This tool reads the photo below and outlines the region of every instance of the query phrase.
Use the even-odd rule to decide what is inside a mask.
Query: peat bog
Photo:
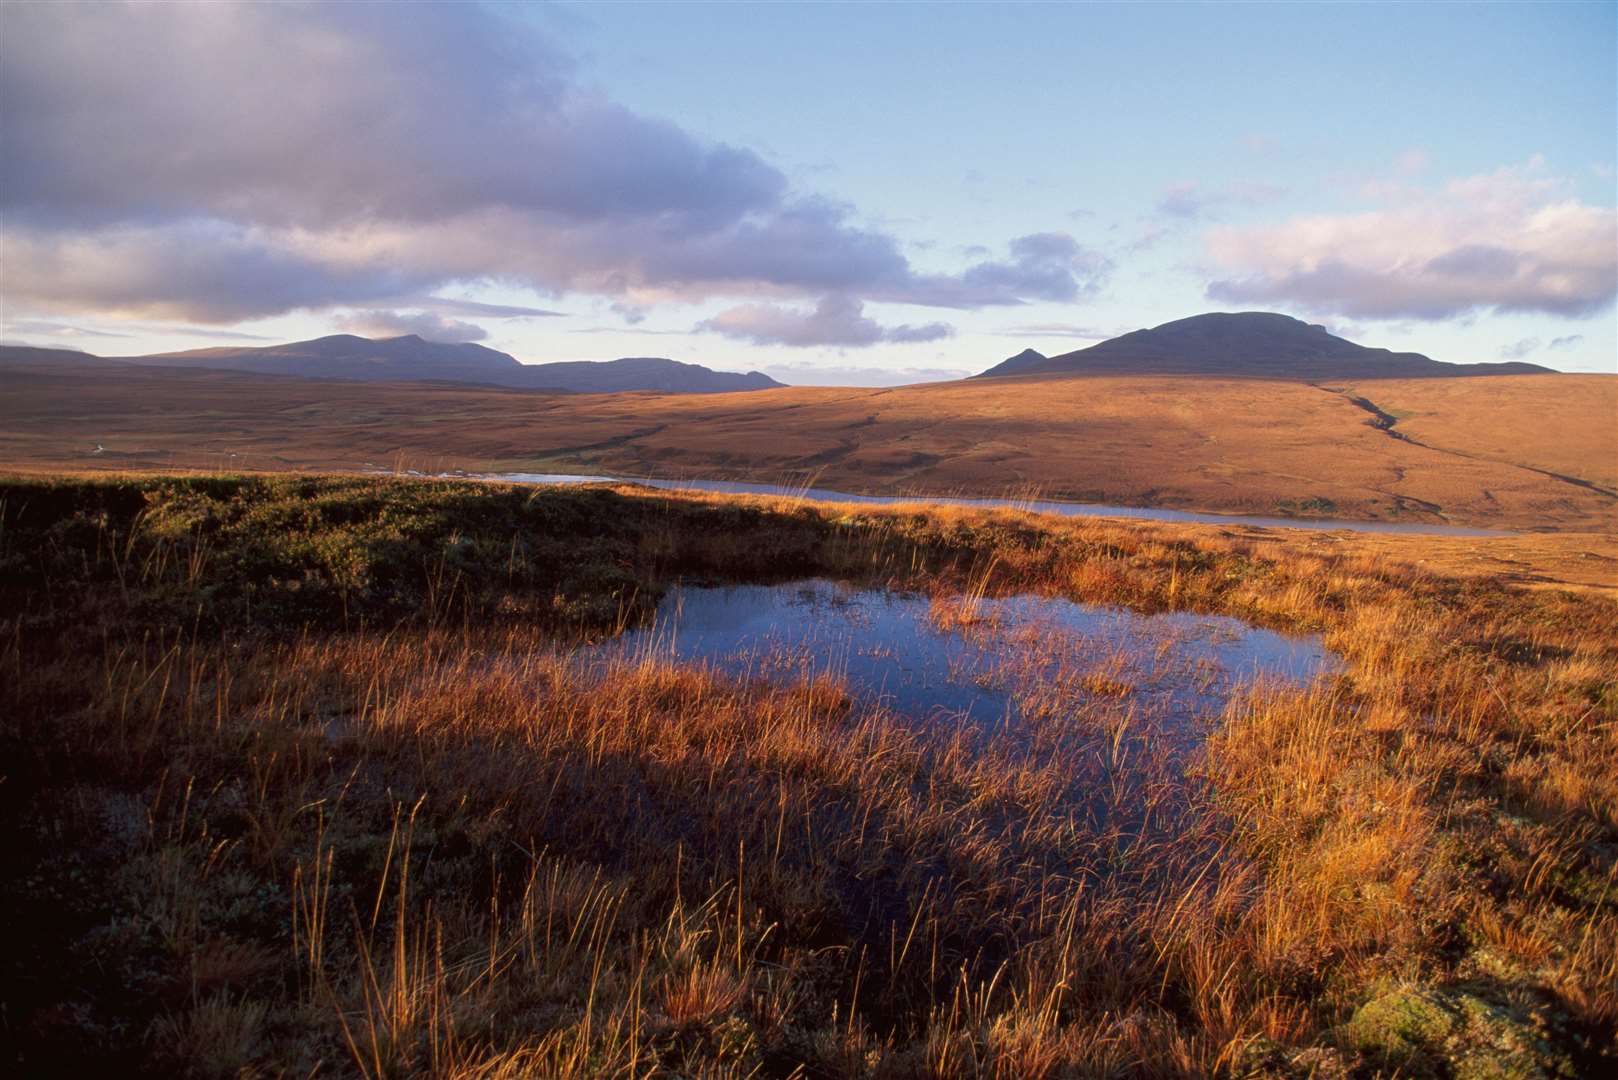
[[[0,486],[5,866],[1,891],[7,1056],[34,1074],[593,1076],[1579,1076],[1609,1071],[1618,1019],[1618,605],[1605,596],[1436,577],[1367,558],[1295,552],[1197,526],[1051,518],[970,508],[892,508],[699,495],[382,479],[129,477],[16,479]]]

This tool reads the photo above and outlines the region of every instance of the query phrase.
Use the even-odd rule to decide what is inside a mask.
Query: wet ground
[[[809,487],[726,481],[597,476],[575,474],[514,472],[481,475],[482,479],[544,485],[595,483],[632,483],[665,490],[684,490],[730,494],[749,494],[798,498],[818,502],[845,502],[878,505],[918,503],[985,508],[1005,508],[1063,516],[1128,518],[1146,520],[1314,530],[1483,537],[1512,535],[1504,532],[1425,523],[1351,521],[1347,520],[1236,515],[1144,507],[1131,507],[1026,498],[974,498],[935,496],[873,496]]]
[[[911,722],[964,724],[988,733],[1103,707],[1110,715],[1125,711],[1176,743],[1194,739],[1200,720],[1218,716],[1234,691],[1261,679],[1299,686],[1336,669],[1336,661],[1316,637],[1291,637],[1251,627],[1233,618],[1179,613],[1149,615],[1029,595],[1000,598],[930,597],[814,579],[789,584],[677,588],[664,597],[654,623],[595,648],[597,658],[617,659],[656,655],[687,665],[704,665],[733,676],[783,683],[828,679],[839,682],[854,699],[889,710]]]

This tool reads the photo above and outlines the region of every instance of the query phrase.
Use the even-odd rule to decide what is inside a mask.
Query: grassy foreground
[[[1618,1062],[1618,604],[1608,597],[1420,575],[1377,560],[1253,547],[1212,530],[982,512],[836,507],[599,489],[553,490],[367,478],[21,479],[0,484],[0,957],[6,1066],[30,1075],[850,1076],[1385,1075],[1469,1078],[1604,1075]],[[834,684],[746,685],[646,658],[595,681],[570,662],[567,647],[641,619],[677,577],[759,582],[813,573],[956,594],[1026,591],[1131,607],[1228,613],[1268,627],[1321,632],[1347,665],[1333,684],[1308,691],[1255,690],[1226,711],[1189,776],[1126,775],[1114,803],[1171,815],[1155,832],[1076,812],[1062,794],[1075,768],[1123,744],[1122,730],[1085,706],[1029,743],[969,750],[854,702]]]

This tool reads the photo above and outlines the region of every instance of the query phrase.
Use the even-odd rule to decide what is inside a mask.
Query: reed
[[[0,491],[4,784],[5,1040],[24,1071],[395,1076],[1108,1076],[1600,1074],[1618,1031],[1618,604],[1597,595],[1524,590],[1246,544],[1207,529],[1050,520],[1013,512],[832,507],[668,493],[551,491],[387,479],[224,478],[26,481]],[[679,665],[658,648],[591,667],[574,650],[638,622],[675,579],[769,580],[812,572],[925,590],[954,632],[971,633],[994,597],[1024,592],[1150,610],[1217,611],[1271,627],[1322,632],[1344,663],[1337,678],[1308,689],[1255,685],[1237,696],[1195,753],[1165,753],[1161,718],[1132,705],[1127,689],[1166,656],[1087,655],[1041,685],[1026,676],[1074,643],[1032,631],[992,674],[1017,692],[1029,723],[1015,738],[930,734],[824,680],[737,679]]]

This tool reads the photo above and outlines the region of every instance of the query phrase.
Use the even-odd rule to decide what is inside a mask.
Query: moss
[[[343,478],[146,478],[0,482],[0,602],[37,630],[83,620],[87,608],[151,627],[185,624],[204,629],[243,627],[273,631],[481,617],[506,610],[549,614],[557,622],[613,625],[657,595],[656,578],[685,571],[791,573],[820,565],[832,527],[816,515],[773,515],[752,507],[655,501],[594,489],[542,491],[486,485]],[[651,535],[667,536],[664,544],[645,545]]]
[[[1277,500],[1276,505],[1278,512],[1289,515],[1306,514],[1329,514],[1338,511],[1338,505],[1331,499],[1321,496],[1313,496],[1301,499]]]
[[[1453,1070],[1456,1080],[1535,1080],[1577,1076],[1579,1071],[1571,1058],[1555,1049],[1546,1037],[1546,1017],[1534,1015],[1521,1008],[1500,1004],[1468,991],[1455,995],[1455,1001],[1466,1023]]]
[[[1614,890],[1608,878],[1578,867],[1559,867],[1552,871],[1551,876],[1557,887],[1573,903],[1595,909],[1605,906],[1618,906],[1618,890]]]
[[[1524,1008],[1503,1003],[1476,990],[1407,988],[1380,995],[1360,1007],[1345,1027],[1346,1041],[1361,1052],[1373,1067],[1398,1070],[1401,1075],[1462,1080],[1548,1080],[1579,1075],[1575,1062],[1546,1039],[1547,1019]]]
[[[1265,1037],[1259,1037],[1247,1044],[1232,1066],[1231,1075],[1242,1080],[1345,1080],[1350,1074],[1348,1065],[1341,1051],[1332,1047],[1320,1046],[1294,1050]]]
[[[1437,993],[1417,988],[1391,992],[1368,1002],[1358,1009],[1346,1027],[1346,1039],[1376,1064],[1395,1067],[1412,1076],[1435,1077],[1440,1075],[1441,1046],[1456,1028],[1459,1017]]]
[[[1474,946],[1460,965],[1460,970],[1469,973],[1468,977],[1475,976],[1503,982],[1524,982],[1530,980],[1531,974],[1525,966],[1498,949],[1485,946]]]

